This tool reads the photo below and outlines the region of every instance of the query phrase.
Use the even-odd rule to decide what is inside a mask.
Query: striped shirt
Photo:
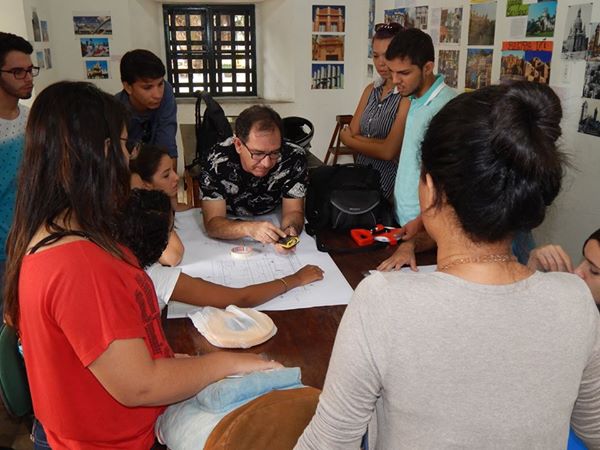
[[[371,92],[360,120],[360,134],[368,138],[385,139],[389,133],[396,116],[401,96],[396,89],[393,90],[380,100],[383,89],[383,84],[374,83],[374,87]],[[370,166],[379,171],[381,180],[381,187],[385,197],[391,199],[392,197],[398,163],[395,159],[390,161],[373,158],[359,153],[356,160],[358,164]]]

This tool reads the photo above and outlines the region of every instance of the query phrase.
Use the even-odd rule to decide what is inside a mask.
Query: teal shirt
[[[418,195],[418,187],[420,172],[420,147],[425,132],[431,119],[447,102],[456,96],[456,92],[445,84],[443,75],[437,75],[435,81],[425,94],[418,98],[411,96],[411,105],[407,116],[402,148],[399,160],[399,165],[396,177],[394,195],[396,218],[402,226],[419,215],[420,211]]]
[[[24,145],[24,137],[25,127],[29,110],[23,106],[19,106],[20,110],[19,116],[13,120],[8,120],[0,119],[0,247],[0,261],[4,261],[6,257],[5,249],[7,236],[12,223],[15,203],[17,186],[16,179],[22,156]]]

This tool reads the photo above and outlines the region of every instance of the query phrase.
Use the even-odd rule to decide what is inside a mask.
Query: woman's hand
[[[561,246],[552,244],[536,248],[530,252],[529,259],[527,265],[531,270],[538,270],[548,272],[556,272],[556,271],[572,273],[574,269],[572,261],[569,255],[563,250]]]
[[[401,229],[403,231],[402,240],[404,241],[408,241],[414,238],[419,232],[424,230],[424,228],[422,220],[421,215],[405,224]]]
[[[273,360],[266,360],[263,356],[252,353],[231,353],[232,358],[235,358],[234,363],[235,371],[231,374],[245,374],[253,372],[274,369],[279,369],[285,367],[280,363]]]
[[[297,277],[300,283],[300,286],[304,285],[323,279],[324,275],[324,271],[320,267],[313,265],[306,265],[296,272],[293,276]]]

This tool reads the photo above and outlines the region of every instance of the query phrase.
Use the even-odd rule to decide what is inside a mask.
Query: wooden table
[[[267,358],[276,360],[287,366],[297,366],[301,368],[303,383],[322,389],[335,337],[345,306],[328,306],[284,311],[272,311],[266,312],[273,320],[278,329],[277,335],[265,343],[247,350],[236,350],[265,354]],[[163,317],[163,325],[167,339],[176,353],[201,354],[222,350],[211,345],[196,329],[189,319],[166,319],[166,313]],[[364,271],[375,268],[378,264],[393,253],[395,246],[366,253],[352,254],[332,254],[332,258],[353,288],[362,280]],[[323,234],[324,242],[334,248],[355,246],[346,234],[329,232]],[[419,264],[435,264],[435,251],[417,255]]]

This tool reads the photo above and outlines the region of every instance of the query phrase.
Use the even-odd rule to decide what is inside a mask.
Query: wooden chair
[[[353,115],[336,115],[336,125],[325,156],[324,163],[327,166],[330,155],[333,155],[332,163],[334,166],[337,162],[338,156],[343,155],[352,155],[354,162],[356,159],[356,153],[351,149],[341,144],[340,136],[340,132],[345,125],[349,125],[352,119]]]

